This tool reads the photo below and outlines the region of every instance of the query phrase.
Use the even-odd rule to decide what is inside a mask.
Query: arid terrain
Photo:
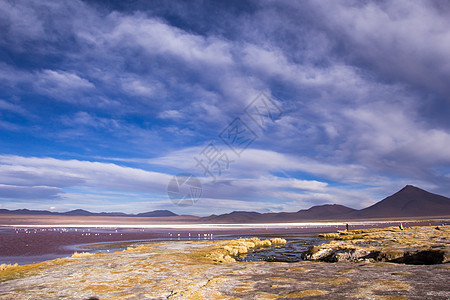
[[[2,265],[0,273],[0,299],[54,299],[62,297],[68,299],[288,299],[311,297],[333,299],[448,299],[450,295],[449,281],[450,267],[448,263],[443,264],[421,265],[387,262],[364,259],[359,261],[331,263],[327,262],[304,261],[293,263],[259,262],[238,262],[234,258],[249,251],[271,247],[282,247],[285,241],[281,239],[264,240],[254,239],[240,239],[228,241],[188,241],[153,243],[113,253],[91,254],[78,253],[70,257],[48,261],[33,265],[13,266]],[[448,250],[449,230],[448,225],[436,230],[434,225],[396,230],[390,228],[383,230],[367,230],[373,235],[378,231],[377,238],[380,243],[399,239],[404,247],[408,242],[418,244],[424,248],[428,247],[433,248],[436,243]],[[343,243],[353,244],[361,236],[357,236],[352,239],[340,239],[340,246],[344,247]],[[364,235],[363,230],[353,234]],[[421,235],[430,239],[413,237]]]
[[[195,224],[165,223],[160,220],[156,221],[152,218],[142,218],[142,224],[128,222],[141,218],[118,217],[64,216],[29,216],[23,215],[16,220],[16,225],[10,225],[0,216],[0,263],[12,264],[16,263],[23,264],[36,263],[46,260],[64,257],[72,255],[74,251],[80,251],[77,246],[96,243],[108,243],[124,241],[161,241],[230,239],[244,237],[286,237],[290,235],[336,232],[338,230],[344,230],[349,223],[349,229],[358,229],[377,228],[389,226],[398,226],[399,221],[361,221],[345,223],[341,222],[277,223],[243,224]],[[411,220],[402,223],[406,226],[435,225],[441,224],[441,220]]]

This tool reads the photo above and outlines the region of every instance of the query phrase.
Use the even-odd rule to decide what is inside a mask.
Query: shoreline
[[[450,262],[450,225],[444,225],[440,226],[429,226],[395,227],[337,231],[337,233],[326,233],[318,235],[330,241],[317,246],[312,247],[302,254],[303,259],[314,261],[335,262],[349,261],[354,262],[364,261],[371,262],[389,262],[411,264],[442,264]]]
[[[332,263],[308,261],[289,263],[254,261],[235,261],[231,256],[244,253],[258,245],[269,245],[268,240],[240,239],[225,241],[180,241],[179,243],[163,242],[129,248],[123,251],[97,254],[78,253],[66,258],[49,261],[33,265],[15,266],[4,267],[0,272],[2,288],[0,299],[26,298],[39,299],[57,298],[78,299],[103,299],[107,298],[122,299],[265,299],[285,299],[318,296],[337,299],[357,298],[361,299],[449,299],[450,291],[447,283],[450,270],[449,264],[431,265],[410,265],[398,263],[378,262],[346,262]]]
[[[312,228],[319,227],[344,226],[347,224],[350,226],[362,226],[381,225],[401,223],[425,223],[429,222],[434,223],[441,223],[441,221],[449,222],[449,219],[428,219],[424,220],[408,219],[399,219],[401,220],[367,221],[338,221],[332,221],[302,222],[270,223],[187,223],[179,224],[175,223],[141,224],[75,224],[0,224],[0,227],[27,228],[50,228],[54,227],[59,228],[124,228],[137,229],[141,228],[148,229],[237,229],[268,228],[272,229],[283,228]]]
[[[24,225],[28,226],[39,225],[53,226],[78,225],[82,226],[89,224],[89,226],[110,225],[133,226],[141,226],[145,225],[158,227],[162,224],[167,225],[196,226],[200,225],[205,226],[209,225],[222,226],[229,226],[233,224],[238,224],[244,226],[262,226],[259,224],[287,224],[310,223],[353,223],[370,222],[374,223],[379,222],[393,222],[414,221],[421,222],[445,220],[449,220],[450,216],[430,216],[412,217],[380,218],[357,218],[343,219],[339,218],[315,219],[304,219],[292,220],[285,222],[267,222],[263,223],[259,222],[232,223],[216,222],[206,222],[198,219],[200,217],[188,216],[164,217],[143,217],[103,216],[63,216],[41,215],[7,214],[0,214],[0,226],[13,225]]]
[[[35,225],[16,225],[0,226],[0,262],[25,264],[44,261],[52,258],[65,257],[72,255],[77,245],[126,242],[131,241],[175,241],[184,240],[189,241],[212,240],[225,239],[256,236],[260,237],[269,236],[285,238],[291,234],[317,234],[327,232],[334,232],[345,229],[345,224],[349,224],[349,229],[359,229],[378,228],[390,226],[397,226],[401,223],[387,221],[381,222],[366,221],[368,222],[351,222],[347,223],[333,222],[272,223],[264,224],[154,224],[131,225],[109,224],[95,224]],[[439,224],[443,221],[421,221],[405,220],[402,225],[409,226],[429,225],[429,223]]]

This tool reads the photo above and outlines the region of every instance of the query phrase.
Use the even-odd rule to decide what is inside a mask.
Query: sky
[[[448,1],[243,1],[52,1],[42,0],[18,1],[0,0],[0,209],[42,209],[62,212],[80,208],[95,212],[114,211],[133,213],[164,209],[180,214],[210,215],[238,211],[278,212],[294,211],[328,203],[335,203],[358,209],[371,205],[409,184],[446,196],[450,195],[450,9]],[[187,201],[179,202],[170,197],[178,186]],[[198,184],[183,182],[183,178],[195,179]]]

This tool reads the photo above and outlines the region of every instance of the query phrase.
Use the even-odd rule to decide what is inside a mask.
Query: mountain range
[[[71,216],[107,216],[114,217],[112,216],[129,217],[173,217],[178,215],[168,210],[158,210],[136,214],[128,214],[120,212],[106,212],[96,213],[90,212],[86,210],[80,209],[73,210],[66,212],[61,213],[59,212],[54,212],[43,210],[38,210],[18,209],[16,210],[0,209],[0,214],[9,214],[32,215],[48,215]]]
[[[215,216],[204,217],[203,220],[209,223],[244,223],[277,222],[289,222],[309,220],[349,220],[378,218],[376,219],[413,217],[441,217],[450,216],[450,198],[428,192],[412,185],[407,185],[401,190],[369,207],[359,210],[336,204],[329,204],[314,206],[308,209],[295,212],[267,213],[243,212],[236,211],[231,213]]]
[[[241,211],[235,211],[225,214],[202,217],[189,216],[192,218],[185,219],[188,216],[180,216],[168,210],[158,210],[136,214],[127,214],[119,212],[110,212],[94,213],[80,209],[70,211],[62,213],[46,211],[22,209],[14,210],[0,209],[0,214],[43,215],[77,216],[142,217],[156,217],[163,219],[170,216],[170,220],[174,220],[183,218],[189,222],[212,223],[259,223],[307,221],[330,220],[349,220],[356,219],[418,217],[446,217],[450,216],[450,198],[428,192],[412,185],[407,185],[401,190],[369,207],[359,210],[354,209],[338,204],[328,204],[316,206],[295,212],[264,213]]]

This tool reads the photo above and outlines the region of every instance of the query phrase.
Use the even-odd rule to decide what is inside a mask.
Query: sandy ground
[[[428,265],[412,265],[388,263],[351,262],[339,263],[309,262],[285,263],[253,262],[237,262],[219,263],[213,259],[211,253],[219,253],[229,245],[230,241],[182,241],[178,242],[157,243],[119,252],[90,255],[86,254],[30,265],[5,268],[0,273],[0,299],[208,299],[299,299],[305,297],[325,299],[450,299],[450,268],[450,264]]]

